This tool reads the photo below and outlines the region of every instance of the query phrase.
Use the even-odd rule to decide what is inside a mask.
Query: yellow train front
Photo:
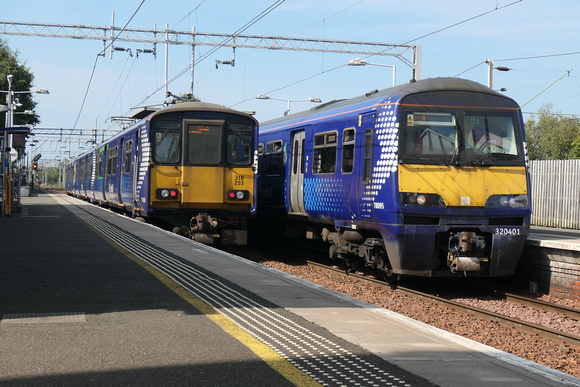
[[[255,182],[257,153],[256,146],[257,122],[252,116],[217,105],[205,103],[180,103],[153,113],[138,131],[141,147],[136,154],[138,166],[135,170],[137,175],[134,181],[136,196],[135,204],[138,214],[168,221],[174,225],[174,231],[189,235],[194,239],[204,243],[247,244],[247,221],[256,214]]]

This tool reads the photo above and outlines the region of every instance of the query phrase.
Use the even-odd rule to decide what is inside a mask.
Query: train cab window
[[[227,138],[227,161],[229,165],[244,166],[249,166],[253,161],[253,156],[252,151],[254,142],[253,125],[245,123],[231,123],[228,125]]]
[[[449,113],[417,112],[413,112],[406,115],[407,130],[405,132],[405,153],[410,153],[418,155],[454,155],[456,147],[456,120],[454,115]]]
[[[265,175],[274,176],[278,176],[282,174],[283,168],[283,155],[282,150],[283,144],[281,140],[266,143],[266,148],[264,156],[264,168],[263,168]]]
[[[348,128],[343,131],[342,161],[342,173],[348,174],[353,172],[354,168],[354,161],[355,139],[355,133],[356,133],[354,128]]]
[[[197,122],[187,122],[186,125],[188,135],[187,156],[188,163],[194,165],[216,165],[220,163],[222,155],[222,128],[223,122],[209,122],[205,123]]]
[[[160,120],[155,123],[154,141],[155,147],[154,153],[155,161],[159,163],[176,163],[180,160],[181,134],[180,124],[178,121],[170,120]]]
[[[465,143],[465,148],[466,156],[473,155],[485,155],[489,154],[500,155],[508,155],[517,156],[518,152],[513,120],[512,114],[499,113],[465,112],[463,119],[463,136]]]
[[[125,143],[124,158],[124,162],[123,173],[126,174],[130,173],[131,165],[132,153],[132,149],[133,141],[128,141]]]
[[[336,131],[333,132],[321,133],[314,136],[314,146],[313,169],[313,174],[331,174],[335,173],[336,169],[337,139],[338,136]]]

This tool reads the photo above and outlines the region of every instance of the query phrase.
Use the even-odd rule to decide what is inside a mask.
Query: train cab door
[[[290,176],[289,184],[288,188],[289,192],[290,208],[290,212],[296,214],[305,214],[304,201],[304,182],[305,160],[304,156],[305,130],[292,133]]]
[[[370,115],[362,115],[359,117],[360,131],[362,137],[360,142],[362,145],[359,149],[358,159],[362,161],[359,164],[360,172],[359,170],[358,197],[359,203],[358,205],[360,220],[373,220],[372,211],[374,198],[372,192],[372,178],[373,156],[373,143],[375,120],[375,114]]]

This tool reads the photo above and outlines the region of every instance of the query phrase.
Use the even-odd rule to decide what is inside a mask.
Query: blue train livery
[[[284,224],[286,233],[329,242],[329,257],[344,259],[351,271],[361,264],[382,270],[388,280],[393,280],[401,276],[467,276],[492,277],[513,275],[529,231],[530,217],[530,190],[524,129],[520,108],[512,99],[475,82],[454,78],[433,78],[373,92],[351,99],[333,101],[310,110],[262,123],[260,127],[258,149],[260,169],[258,188],[260,218],[266,215],[271,225]]]

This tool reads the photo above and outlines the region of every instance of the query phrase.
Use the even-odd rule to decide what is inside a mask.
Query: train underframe
[[[513,230],[510,232],[499,232],[497,227],[483,226],[479,227],[399,226],[377,230],[360,229],[352,227],[323,228],[320,233],[322,240],[330,244],[329,258],[344,260],[348,271],[353,272],[362,267],[377,269],[383,273],[386,280],[392,282],[405,275],[432,277],[496,277],[513,275],[527,236],[529,228],[523,227],[500,228],[500,230]]]
[[[154,211],[154,218],[161,219],[166,223],[173,227],[172,231],[177,234],[190,238],[200,243],[209,244],[247,245],[248,235],[247,227],[249,216],[248,212],[240,211],[206,210],[199,210],[177,211],[157,210]]]

